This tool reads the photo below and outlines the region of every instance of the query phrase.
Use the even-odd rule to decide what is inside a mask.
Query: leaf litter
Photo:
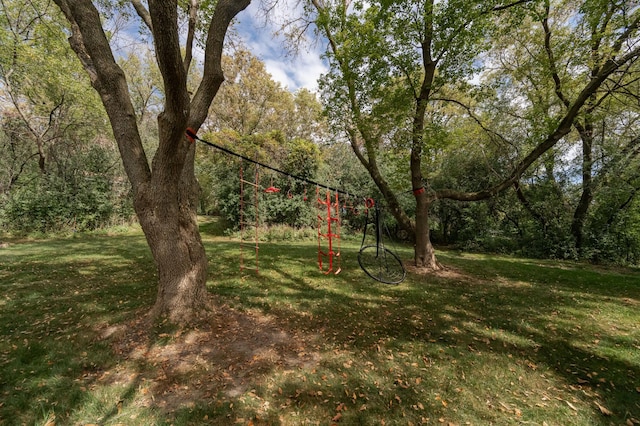
[[[143,390],[142,395],[144,399],[138,403],[144,406],[155,406],[166,412],[173,412],[184,406],[192,406],[200,402],[215,399],[230,400],[246,393],[255,398],[259,398],[250,387],[259,379],[276,370],[287,370],[310,367],[318,362],[319,354],[311,348],[316,336],[302,334],[298,331],[288,332],[276,326],[273,318],[257,312],[240,312],[224,304],[218,304],[208,317],[189,330],[179,330],[172,333],[160,333],[154,338],[147,319],[142,315],[124,325],[118,334],[105,328],[103,335],[111,337],[114,351],[121,358],[132,361],[139,371],[114,371],[101,373],[97,381],[136,381]]]

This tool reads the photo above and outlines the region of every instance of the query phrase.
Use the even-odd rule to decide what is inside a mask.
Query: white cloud
[[[282,35],[276,35],[278,27],[272,22],[265,22],[264,15],[258,3],[252,2],[248,8],[239,17],[240,23],[237,29],[240,36],[248,48],[253,54],[264,62],[267,70],[272,76],[274,80],[279,82],[285,87],[292,91],[302,88],[306,88],[312,91],[317,91],[318,86],[317,81],[320,75],[328,70],[327,66],[321,58],[322,52],[315,46],[302,47],[296,54],[287,53],[286,41]],[[288,4],[279,2],[274,12],[276,16],[283,15]],[[288,9],[288,13],[298,13],[295,7]]]
[[[327,68],[320,58],[320,53],[312,51],[299,53],[294,57],[283,57],[273,56],[260,58],[264,61],[267,71],[272,75],[273,79],[279,82],[290,90],[294,91],[300,88],[306,88],[312,91],[317,91],[318,86],[317,81],[321,73],[326,72]]]
[[[306,46],[301,46],[298,52],[294,54],[287,50],[286,41],[282,35],[275,35],[279,28],[277,23],[301,14],[301,3],[296,0],[279,0],[271,11],[270,20],[266,20],[260,1],[252,1],[248,8],[238,15],[238,22],[235,27],[235,31],[250,52],[264,62],[267,72],[271,74],[272,78],[291,91],[295,91],[300,88],[306,88],[312,91],[317,91],[318,87],[317,81],[320,75],[328,70],[327,65],[321,58],[322,53],[319,49],[320,43],[310,43]],[[145,37],[140,36],[140,22],[135,18],[127,21],[114,21],[110,23],[112,31],[115,35],[112,41],[112,46],[117,56],[125,56],[132,51],[143,52],[150,47],[149,40]],[[196,44],[194,48],[194,57],[198,63],[202,63],[204,59],[204,51]],[[181,36],[183,40],[186,36],[183,32]]]

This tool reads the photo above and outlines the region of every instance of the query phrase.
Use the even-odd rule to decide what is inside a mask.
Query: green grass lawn
[[[37,240],[9,240],[9,247],[0,248],[0,425],[42,425],[55,416],[57,425],[197,425],[202,424],[345,425],[490,425],[640,425],[640,270],[609,268],[580,264],[439,251],[438,256],[448,270],[437,274],[418,275],[409,273],[406,281],[395,287],[371,281],[357,266],[358,239],[343,241],[340,275],[323,275],[317,268],[317,244],[313,241],[268,242],[260,244],[260,274],[239,270],[239,243],[221,236],[216,222],[203,223],[202,232],[210,262],[209,288],[218,306],[207,322],[183,331],[162,323],[150,328],[143,318],[155,299],[155,272],[144,237],[138,232]],[[411,248],[399,248],[402,259],[411,259]]]

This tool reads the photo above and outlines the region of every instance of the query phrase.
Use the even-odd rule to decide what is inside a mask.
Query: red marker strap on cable
[[[414,190],[413,189],[413,194],[416,196],[424,193],[426,188],[422,187]]]
[[[186,136],[192,144],[193,143],[194,143],[197,138],[196,132],[191,128],[187,128],[186,131]]]
[[[375,201],[371,198],[367,198],[365,201],[365,205],[367,208],[371,208],[374,207],[375,203]]]

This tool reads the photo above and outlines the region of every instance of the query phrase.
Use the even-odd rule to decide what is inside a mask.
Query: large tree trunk
[[[206,307],[207,295],[206,287],[207,269],[207,260],[204,248],[199,234],[195,211],[191,202],[178,189],[178,184],[156,190],[151,185],[140,188],[136,202],[136,210],[154,259],[158,274],[158,292],[152,312],[153,317],[166,316],[173,322],[184,323],[191,321]]]
[[[575,210],[571,226],[571,231],[575,241],[575,246],[579,256],[582,257],[584,249],[583,244],[584,225],[589,208],[593,199],[593,178],[592,174],[593,158],[593,126],[588,120],[584,127],[577,125],[582,141],[582,193]]]
[[[422,43],[422,59],[425,72],[418,95],[415,100],[415,111],[413,119],[411,152],[410,159],[410,167],[412,187],[416,202],[415,243],[414,254],[416,267],[434,270],[442,269],[441,265],[436,259],[435,252],[430,239],[429,209],[432,198],[426,192],[422,170],[422,156],[424,140],[425,122],[425,116],[431,93],[437,65],[437,61],[432,57],[432,47],[434,26],[432,17],[434,2],[431,0],[424,4],[428,17],[424,22],[424,31],[426,36]]]
[[[153,316],[164,315],[174,322],[185,323],[196,317],[206,305],[206,282],[207,260],[196,221],[196,196],[197,186],[194,175],[194,146],[184,137],[187,126],[197,131],[206,118],[211,103],[224,79],[221,66],[221,58],[226,31],[232,19],[249,4],[249,0],[218,0],[208,30],[202,79],[192,100],[187,90],[187,74],[190,62],[190,51],[184,61],[181,55],[177,3],[154,0],[148,0],[149,12],[140,1],[133,1],[135,9],[153,34],[156,57],[164,84],[165,110],[158,116],[159,144],[150,169],[142,144],[124,73],[117,63],[103,29],[99,12],[90,0],[54,0],[69,21],[71,31],[70,44],[89,75],[92,85],[100,95],[111,124],[127,174],[133,188],[135,209],[152,253],[159,275],[157,299],[152,312]],[[190,18],[195,16],[199,2],[194,1],[190,3]],[[188,33],[191,41],[196,23],[195,19],[190,19]]]
[[[185,158],[184,165],[180,166],[182,170],[179,180],[170,174],[154,173],[149,184],[142,185],[138,190],[135,202],[136,211],[155,262],[158,273],[158,289],[155,303],[151,313],[153,317],[165,316],[175,323],[187,323],[194,319],[207,307],[208,295],[206,290],[207,268],[207,259],[197,223],[197,194],[198,188],[194,173],[193,163],[196,148],[192,145],[187,148],[187,153],[176,156]],[[169,132],[161,133],[160,138],[171,137]],[[164,116],[160,117],[161,130]]]
[[[430,202],[425,193],[416,195],[416,215],[415,236],[414,259],[416,268],[424,268],[432,270],[437,270],[442,269],[442,265],[437,261],[434,248],[431,242],[430,237],[429,212]]]

